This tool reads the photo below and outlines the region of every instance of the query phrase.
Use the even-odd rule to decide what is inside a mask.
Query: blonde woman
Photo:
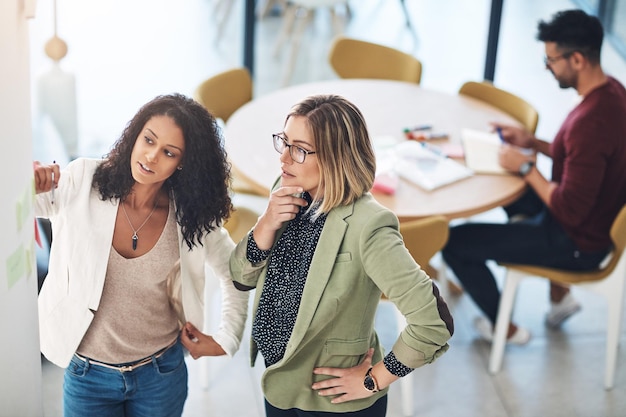
[[[321,95],[307,98],[293,107],[281,132],[273,135],[273,145],[280,155],[281,175],[271,193],[268,206],[249,235],[236,248],[230,260],[231,273],[237,287],[242,290],[256,289],[252,330],[252,363],[261,352],[266,366],[262,381],[267,416],[323,416],[350,412],[352,416],[385,416],[387,406],[387,389],[392,382],[421,366],[432,362],[448,349],[447,342],[453,332],[453,320],[437,288],[404,247],[396,216],[376,202],[369,192],[375,176],[375,159],[365,121],[360,111],[346,99],[333,95]],[[375,314],[382,292],[405,314],[407,325],[388,354],[384,355],[374,328]]]

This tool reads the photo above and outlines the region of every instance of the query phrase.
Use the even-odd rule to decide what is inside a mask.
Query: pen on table
[[[54,193],[55,187],[55,176],[54,169],[53,167],[52,175],[52,179],[51,196],[51,204],[54,204],[55,197]],[[53,164],[56,164],[56,162],[54,159]]]
[[[431,146],[427,144],[424,142],[420,142],[421,146],[440,157],[447,158],[449,158],[448,157],[444,151],[440,148],[435,146]]]
[[[412,138],[409,136],[413,136],[413,132],[420,132],[429,130],[433,129],[431,125],[419,125],[412,128],[404,128],[403,131],[407,138]]]
[[[497,133],[500,140],[500,141],[504,143],[505,141],[503,136],[501,127],[497,127],[496,130]]]
[[[431,130],[433,126],[426,124],[423,125],[418,125],[408,130],[412,131],[416,131]]]

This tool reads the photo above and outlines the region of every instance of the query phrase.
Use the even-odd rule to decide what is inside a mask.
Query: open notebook
[[[391,172],[417,185],[426,190],[432,190],[451,183],[471,176],[474,172],[463,165],[445,156],[435,148],[420,142],[409,140],[402,140],[392,144],[388,142],[386,147],[375,146],[377,158],[378,171],[376,176],[383,176]]]
[[[498,154],[501,142],[497,134],[488,132],[470,129],[463,129],[461,133],[461,137],[464,150],[466,166],[477,173],[492,174],[506,174],[509,172],[500,166],[498,159]]]

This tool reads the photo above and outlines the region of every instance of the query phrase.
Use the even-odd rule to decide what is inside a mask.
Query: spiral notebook
[[[506,170],[499,165],[498,154],[501,144],[501,142],[497,134],[478,130],[468,129],[463,129],[461,133],[461,137],[464,150],[466,166],[473,170],[474,172],[484,174],[509,174]]]

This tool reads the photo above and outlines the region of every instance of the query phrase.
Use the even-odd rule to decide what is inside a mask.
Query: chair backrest
[[[226,122],[235,111],[243,105],[252,100],[253,92],[252,80],[249,71],[245,68],[241,67],[225,71],[215,75],[207,79],[198,86],[194,94],[194,98],[206,108],[214,117],[219,118]]]
[[[461,86],[459,93],[482,101],[500,109],[521,123],[530,132],[535,133],[537,126],[539,117],[538,113],[534,107],[522,98],[502,89],[496,87],[491,83],[487,81],[480,82],[468,81]]]
[[[444,247],[447,242],[449,234],[449,229],[448,220],[443,216],[432,216],[426,218],[400,223],[400,231],[403,237],[405,246],[414,259],[431,278],[436,278],[436,270],[430,266],[429,262],[432,257]]]
[[[224,225],[224,227],[229,233],[232,239],[237,243],[246,235],[255,224],[258,218],[258,214],[249,208],[241,206],[243,207],[235,207],[229,218]]]
[[[342,78],[385,79],[410,82],[419,84],[421,80],[422,64],[418,59],[411,55],[393,48],[343,36],[338,36],[333,41],[329,55],[329,61],[334,71]]]
[[[607,270],[606,275],[610,274],[619,262],[621,257],[623,256],[626,249],[626,203],[620,211],[613,222],[610,232],[611,239],[614,246],[612,257],[607,265],[603,269]]]

